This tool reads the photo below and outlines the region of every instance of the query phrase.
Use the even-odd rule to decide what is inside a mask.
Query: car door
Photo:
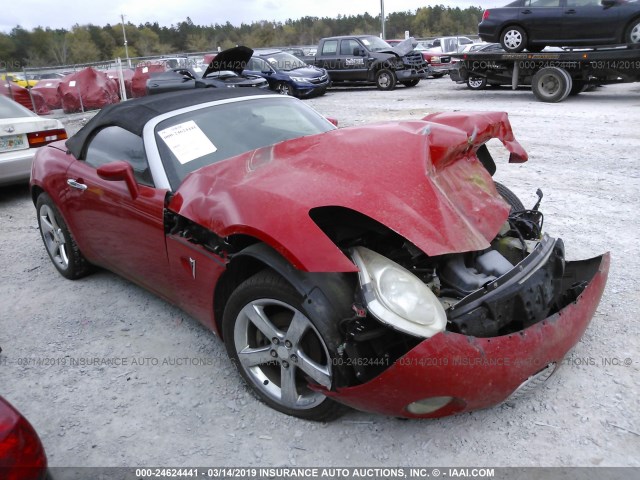
[[[607,7],[602,5],[600,0],[562,0],[567,3],[563,10],[563,38],[570,42],[578,41],[583,42],[587,41],[596,43],[599,42],[607,43],[615,41],[616,35],[620,28],[620,8],[617,6],[611,6]]]
[[[63,212],[81,250],[93,261],[125,277],[166,298],[172,298],[171,276],[166,251],[164,225],[164,207],[167,190],[155,188],[145,153],[142,138],[115,125],[102,129],[91,139],[80,160],[73,161],[67,171],[67,181],[63,195]],[[104,180],[97,174],[97,167],[117,160],[125,161],[132,165],[139,192],[134,199],[125,182]]]
[[[329,73],[332,80],[337,81],[344,80],[345,73],[342,69],[343,66],[340,61],[338,48],[339,40],[325,40],[322,44],[321,49],[317,52],[316,61],[317,66],[326,69]]]
[[[564,14],[561,5],[561,0],[525,0],[524,5],[519,11],[518,18],[527,31],[529,40],[535,42],[554,41],[561,40],[562,34],[563,16]]]
[[[344,80],[361,81],[367,80],[367,74],[368,74],[366,49],[354,38],[349,38],[347,39],[342,39],[340,43],[340,49],[339,53],[340,62],[342,66],[343,76]],[[366,55],[361,55],[363,51]]]

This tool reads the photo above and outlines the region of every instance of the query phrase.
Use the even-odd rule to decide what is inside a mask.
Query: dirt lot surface
[[[266,466],[378,466],[401,465],[477,466],[573,466],[640,465],[640,253],[638,233],[640,222],[640,84],[610,86],[554,104],[539,103],[528,90],[493,89],[474,93],[446,78],[421,82],[416,88],[382,92],[373,89],[335,90],[308,102],[323,114],[339,119],[341,127],[391,119],[418,119],[428,113],[455,110],[508,111],[516,136],[531,155],[528,164],[508,165],[502,148],[492,148],[498,164],[497,179],[511,187],[529,207],[534,205],[538,186],[544,190],[545,231],[564,238],[569,259],[592,257],[610,249],[613,265],[604,297],[590,327],[563,366],[545,386],[517,403],[440,420],[406,421],[353,411],[331,424],[310,423],[281,415],[261,404],[249,392],[227,358],[222,342],[191,318],[142,289],[104,270],[76,283],[62,278],[50,263],[38,233],[35,211],[25,187],[0,189],[0,347],[0,393],[25,413],[42,437],[52,466]],[[126,365],[99,365],[94,359],[126,359]],[[68,125],[75,132],[82,114]]]

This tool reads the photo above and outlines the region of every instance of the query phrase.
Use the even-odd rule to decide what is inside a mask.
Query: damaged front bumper
[[[570,291],[572,286],[584,282],[588,283],[575,300],[565,305],[555,314],[518,332],[501,336],[481,338],[445,331],[423,341],[397,360],[381,374],[363,384],[324,392],[328,397],[360,410],[398,417],[421,418],[439,417],[492,406],[501,403],[515,393],[545,380],[561,363],[566,354],[580,339],[595,312],[603,292],[609,271],[610,257],[608,253],[593,259],[575,262],[567,262],[563,282],[564,291]]]

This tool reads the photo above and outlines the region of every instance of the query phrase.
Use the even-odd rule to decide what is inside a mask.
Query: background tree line
[[[219,47],[223,49],[238,45],[246,45],[254,48],[271,46],[310,45],[316,44],[320,38],[333,35],[365,34],[377,34],[380,30],[380,16],[362,14],[355,16],[339,16],[335,18],[304,17],[299,19],[282,22],[263,21],[235,26],[230,23],[203,26],[194,24],[190,18],[171,27],[161,26],[156,22],[137,25],[126,23],[125,28],[130,57],[186,52],[213,51]],[[112,59],[116,57],[125,57],[121,24],[100,26],[90,25],[74,25],[71,30],[38,27],[30,31],[16,25],[9,34],[0,33],[0,62],[17,69],[21,66],[40,66],[85,63]],[[388,15],[386,21],[386,38],[403,38],[405,30],[409,30],[414,37],[423,37],[475,33],[483,10],[476,6],[463,9],[439,5],[419,8],[415,11],[395,12]]]

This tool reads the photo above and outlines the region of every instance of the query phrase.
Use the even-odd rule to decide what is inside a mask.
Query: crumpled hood
[[[308,212],[316,207],[337,206],[352,209],[370,217],[392,229],[430,256],[485,249],[505,222],[509,209],[496,191],[490,175],[474,154],[490,138],[499,138],[511,153],[511,161],[526,162],[526,153],[513,137],[506,113],[455,113],[431,115],[420,121],[391,122],[334,130],[326,133],[287,141],[253,151],[197,170],[186,178],[169,204],[169,209],[204,226],[222,237],[238,234],[251,235],[269,244],[281,253],[296,267],[308,271],[357,271],[355,267],[311,219]]]
[[[410,37],[399,43],[390,49],[381,51],[381,53],[391,53],[396,55],[402,57],[413,51],[418,44],[417,39],[416,41],[414,37]]]

